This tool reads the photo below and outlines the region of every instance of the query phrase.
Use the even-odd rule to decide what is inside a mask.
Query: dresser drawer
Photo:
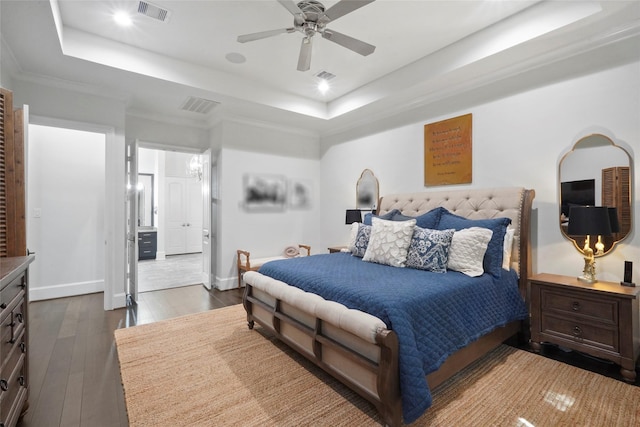
[[[24,329],[16,338],[13,342],[8,342],[9,346],[4,347],[5,343],[3,339],[3,346],[6,350],[4,359],[2,373],[3,371],[3,379],[7,375],[14,370],[23,354],[26,354],[27,349],[25,341]]]
[[[603,324],[599,325],[576,321],[576,319],[558,317],[542,313],[541,319],[541,333],[548,337],[555,337],[576,343],[584,350],[583,346],[588,346],[616,353],[619,353],[619,337],[617,328],[608,327]]]
[[[4,319],[0,325],[0,362],[1,372],[5,372],[6,367],[8,364],[8,359],[14,344],[12,341],[12,316],[9,315]]]
[[[0,320],[0,367],[4,373],[10,363],[8,359],[15,347],[19,346],[19,340],[24,336],[24,332],[26,328],[25,317],[26,309],[26,301],[23,297],[24,293],[20,293],[7,308],[7,310],[13,310]]]
[[[26,286],[26,280],[27,282],[26,274],[23,273],[11,282],[4,288],[0,292],[0,319],[4,317],[12,308],[8,306],[15,298]]]
[[[543,287],[540,289],[541,309],[542,313],[553,313],[562,314],[577,318],[589,319],[611,325],[618,325],[618,300],[614,298],[608,298],[603,295],[598,295],[598,298],[591,298],[583,293],[567,291],[558,291],[552,288]]]
[[[26,355],[21,355],[13,370],[7,370],[7,376],[3,376],[0,380],[0,414],[2,414],[2,422],[6,425],[11,425],[15,423],[22,409],[26,396],[25,367],[25,361]]]

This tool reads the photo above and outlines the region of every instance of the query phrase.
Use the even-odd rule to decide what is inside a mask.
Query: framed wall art
[[[287,181],[285,177],[280,175],[252,174],[244,174],[244,208],[248,210],[282,210],[286,207],[287,191]]]
[[[472,113],[461,116],[425,125],[424,130],[424,186],[430,186],[472,183]]]
[[[312,190],[312,180],[294,179],[289,180],[289,189],[288,204],[291,209],[307,209],[311,208]]]

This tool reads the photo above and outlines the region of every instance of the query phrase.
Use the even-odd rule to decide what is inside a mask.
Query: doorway
[[[27,205],[26,220],[28,248],[36,253],[37,261],[30,269],[32,285],[30,292],[31,299],[37,300],[100,292],[106,287],[105,248],[106,222],[105,176],[106,162],[106,133],[74,129],[66,126],[87,127],[76,124],[55,122],[50,125],[29,124],[29,135],[27,147]]]
[[[203,283],[202,277],[203,267],[203,196],[204,184],[200,155],[196,153],[143,147],[138,147],[137,160],[138,183],[146,182],[146,185],[138,185],[143,194],[138,200],[138,242],[139,246],[137,284],[138,293],[148,292]]]

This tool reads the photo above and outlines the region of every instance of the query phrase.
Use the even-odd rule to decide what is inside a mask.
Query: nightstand
[[[625,381],[631,383],[635,382],[636,376],[635,368],[640,349],[639,300],[640,288],[624,287],[617,283],[600,281],[593,284],[585,284],[572,277],[549,274],[539,274],[529,278],[531,301],[531,343],[534,351],[540,352],[540,343],[545,342],[552,343],[597,357],[609,360],[621,366],[621,373]]]
[[[347,246],[331,246],[333,247],[328,247],[328,249],[329,253],[333,253],[346,251],[347,250]]]

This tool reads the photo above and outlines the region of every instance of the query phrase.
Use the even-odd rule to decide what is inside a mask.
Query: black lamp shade
[[[611,229],[609,207],[581,206],[571,206],[569,216],[569,221],[567,233],[570,235],[598,235],[602,236],[611,235]]]
[[[350,209],[346,210],[346,219],[345,224],[350,224],[358,222],[362,222],[362,218],[361,211],[358,209]]]
[[[609,215],[611,232],[614,233],[619,233],[620,231],[619,221],[618,219],[617,208],[613,207],[609,207],[608,210]]]

